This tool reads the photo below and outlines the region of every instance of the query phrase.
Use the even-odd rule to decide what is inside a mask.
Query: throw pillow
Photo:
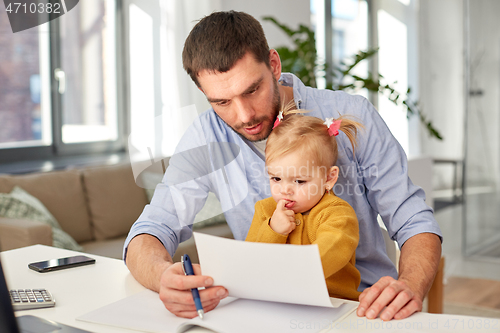
[[[31,195],[18,186],[15,186],[11,193],[0,193],[0,216],[18,219],[30,219],[45,223],[52,227],[53,241],[53,246],[56,247],[78,251],[82,251],[83,249],[71,236],[62,230],[58,222],[41,202],[35,197]]]

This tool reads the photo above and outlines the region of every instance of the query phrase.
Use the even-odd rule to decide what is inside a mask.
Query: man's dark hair
[[[264,63],[270,68],[269,57],[269,47],[264,32],[260,23],[252,16],[243,12],[231,11],[226,12],[215,12],[210,15],[203,18],[194,26],[186,40],[182,54],[183,66],[197,86],[200,86],[197,77],[198,73],[203,70],[218,72],[228,72],[248,51],[252,54],[257,62]]]

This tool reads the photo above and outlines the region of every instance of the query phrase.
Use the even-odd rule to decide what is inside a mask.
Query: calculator
[[[15,290],[9,290],[12,305],[14,310],[25,310],[41,308],[50,307],[55,307],[55,300],[52,296],[50,292],[45,289],[19,289]]]

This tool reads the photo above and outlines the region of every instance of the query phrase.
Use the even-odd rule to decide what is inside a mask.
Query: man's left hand
[[[411,289],[406,282],[395,279],[389,276],[385,276],[371,287],[365,289],[359,297],[360,303],[356,314],[361,317],[365,315],[367,319],[375,319],[380,313],[380,318],[385,321],[393,319],[403,319],[408,317],[415,312],[421,311],[423,302],[421,298],[416,295]]]
[[[410,238],[402,245],[399,263],[399,276],[398,280],[388,276],[383,277],[372,286],[365,289],[359,297],[360,303],[357,312],[357,316],[365,316],[369,319],[374,319],[379,315],[382,320],[387,321],[393,319],[403,319],[408,317],[414,313],[422,310],[422,304],[425,296],[430,288],[436,274],[441,256],[441,243],[440,239],[437,235],[430,233],[421,233]]]

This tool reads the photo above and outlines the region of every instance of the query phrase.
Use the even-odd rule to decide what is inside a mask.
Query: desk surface
[[[9,289],[24,289],[45,288],[51,292],[56,301],[56,306],[51,308],[22,311],[16,311],[16,316],[29,314],[95,332],[125,332],[117,328],[76,321],[75,318],[96,309],[139,292],[145,289],[131,275],[123,261],[94,255],[88,255],[97,260],[94,265],[78,267],[46,273],[38,273],[28,268],[28,263],[76,255],[80,253],[41,245],[37,245],[0,253],[3,267],[5,272],[7,282]]]
[[[40,309],[25,311],[17,311],[16,316],[30,314],[80,328],[99,333],[132,332],[136,331],[122,329],[79,321],[74,319],[96,309],[145,290],[131,275],[123,261],[94,255],[89,255],[96,259],[96,264],[46,273],[38,273],[28,268],[28,263],[70,256],[80,254],[77,252],[39,245],[3,252],[0,254],[8,285],[10,289],[45,288],[51,292],[56,300],[56,306],[52,308]],[[357,317],[354,312],[344,320],[330,327],[327,323],[322,326],[326,332],[476,332],[500,332],[500,319],[418,313],[405,320],[397,321],[392,321],[385,323],[379,320],[369,320]],[[293,323],[300,333],[300,326],[310,323]],[[202,332],[202,330],[193,330],[192,332]]]

